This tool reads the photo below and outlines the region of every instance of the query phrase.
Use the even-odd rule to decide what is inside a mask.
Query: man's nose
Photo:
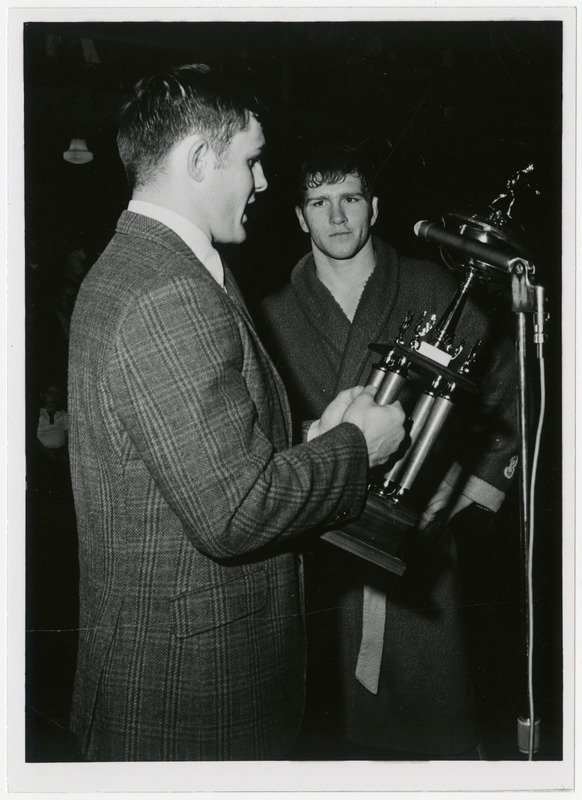
[[[334,224],[341,224],[345,222],[347,218],[345,213],[340,203],[331,203],[330,214],[330,222]]]
[[[267,188],[268,184],[261,164],[258,161],[253,168],[253,175],[255,187],[255,192],[262,192]]]

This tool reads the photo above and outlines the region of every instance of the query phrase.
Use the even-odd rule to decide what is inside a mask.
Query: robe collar
[[[382,341],[382,334],[392,312],[398,292],[400,267],[398,255],[392,246],[374,237],[373,241],[376,258],[376,265],[363,290],[354,318],[351,323],[329,291],[316,275],[314,259],[311,253],[304,257],[294,268],[291,278],[291,286],[297,300],[318,336],[322,337],[337,356],[337,373],[336,392],[367,380],[367,374],[363,374],[370,360],[375,360],[376,356],[368,348],[369,343]]]

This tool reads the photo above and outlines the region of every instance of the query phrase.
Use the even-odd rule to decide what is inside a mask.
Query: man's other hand
[[[419,519],[418,528],[421,530],[425,529],[434,519],[437,513],[448,506],[454,488],[443,481],[428,503]],[[467,496],[460,494],[454,506],[447,517],[447,523],[458,513],[470,505],[473,501]]]

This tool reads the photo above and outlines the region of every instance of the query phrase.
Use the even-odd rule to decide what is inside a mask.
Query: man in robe
[[[338,710],[346,756],[387,757],[391,753],[422,757],[449,757],[473,752],[479,741],[468,665],[453,541],[448,542],[442,568],[428,595],[420,600],[406,573],[395,581],[367,572],[363,564],[352,564],[350,570],[331,570],[329,544],[314,549],[308,575],[313,647],[311,651],[314,680],[321,679],[321,696],[339,673],[338,693],[320,713],[322,720]],[[458,287],[453,274],[430,262],[407,258],[371,233],[379,213],[379,198],[374,194],[369,166],[356,150],[330,147],[314,152],[301,168],[296,213],[301,228],[310,238],[310,251],[293,269],[289,283],[261,303],[262,331],[291,398],[292,410],[299,421],[316,419],[337,392],[356,383],[365,384],[378,355],[367,347],[372,342],[393,343],[410,311],[434,313],[438,320]],[[507,340],[500,341],[493,321],[470,301],[457,328],[457,340],[465,342],[466,351],[480,339],[483,382],[475,430],[458,438],[441,472],[434,467],[424,477],[425,493],[419,527],[426,528],[439,513],[471,525],[472,514],[491,516],[499,510],[515,470],[517,446],[512,347]],[[333,660],[337,645],[338,663]]]

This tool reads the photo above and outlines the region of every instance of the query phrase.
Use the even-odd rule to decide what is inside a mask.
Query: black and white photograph
[[[443,791],[571,789],[574,784],[574,241],[576,7],[465,8],[270,9],[22,9],[9,11],[8,328],[8,785],[11,791]]]

